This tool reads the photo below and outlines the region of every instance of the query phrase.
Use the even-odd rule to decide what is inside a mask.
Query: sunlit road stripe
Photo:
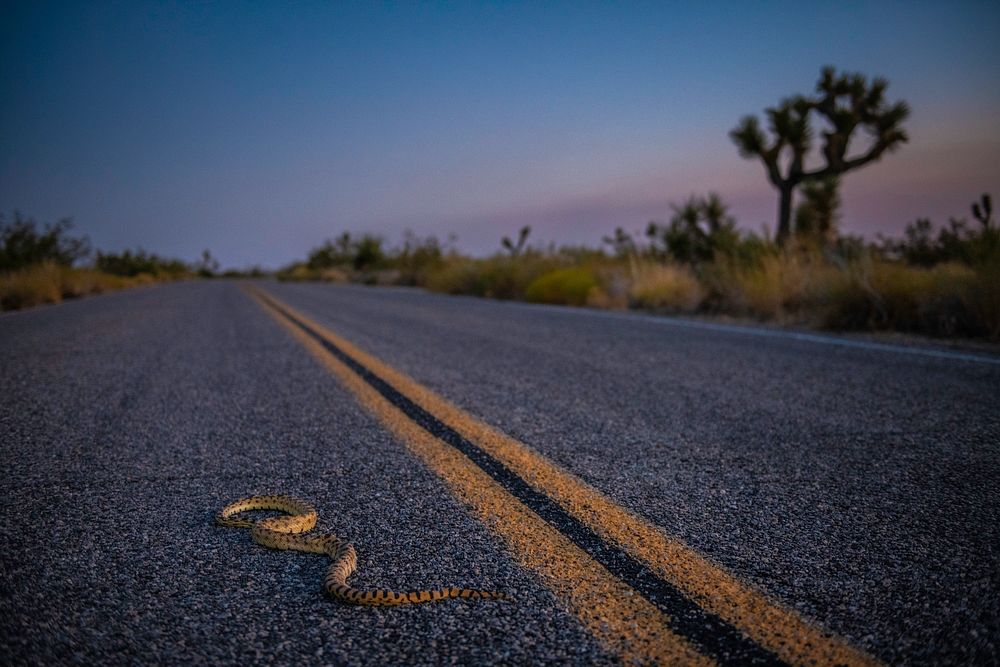
[[[607,571],[586,552],[548,524],[456,449],[440,440],[410,418],[312,335],[284,315],[259,294],[254,294],[265,308],[350,389],[364,406],[374,414],[445,482],[449,489],[472,510],[479,520],[504,539],[513,557],[523,566],[536,572],[550,589],[565,602],[582,623],[611,653],[616,654],[627,664],[673,664],[712,665],[713,661],[700,654],[689,642],[669,629],[670,620],[658,608]]]
[[[491,527],[507,537],[516,557],[532,569],[549,568],[543,575],[554,591],[564,596],[591,631],[619,654],[646,662],[664,659],[648,651],[660,645],[650,637],[669,637],[676,657],[676,633],[689,638],[700,650],[723,662],[777,662],[776,657],[793,664],[877,664],[872,658],[811,625],[711,563],[685,545],[627,511],[529,448],[470,416],[297,311],[267,295],[256,293],[257,299],[333,370],[355,393],[449,483],[455,493],[468,502]],[[543,522],[535,529],[550,533],[543,540],[551,547],[570,538],[552,554],[560,559],[595,560],[629,589],[623,599],[611,599],[603,581],[592,592],[601,590],[598,614],[588,607],[595,599],[573,597],[573,589],[581,587],[579,574],[569,574],[569,581],[560,581],[551,557],[533,565],[519,549],[538,550],[538,542],[523,543],[524,527],[505,514],[520,513],[516,521]],[[497,505],[468,497],[474,490],[455,481],[469,475],[455,475],[472,460],[478,467],[472,476],[488,475],[486,485],[508,498]],[[614,608],[623,602],[637,603],[636,590],[663,613],[661,618],[645,613],[651,627],[635,623],[635,614]],[[430,454],[444,443],[450,454],[439,460]],[[611,616],[625,619],[625,631],[608,625]],[[455,471],[434,464],[455,456]],[[656,620],[667,627],[654,628]],[[737,628],[755,641],[750,643]]]

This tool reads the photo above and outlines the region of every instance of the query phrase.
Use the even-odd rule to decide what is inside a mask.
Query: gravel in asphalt
[[[0,456],[6,476],[0,520],[3,551],[0,650],[15,663],[159,663],[480,664],[601,664],[614,662],[531,574],[518,567],[494,538],[299,345],[233,282],[197,282],[161,286],[0,316]],[[264,288],[473,414],[522,441],[757,587],[891,664],[996,663],[1000,630],[1000,413],[996,408],[1000,366],[710,330],[663,326],[653,318],[617,317],[392,289],[267,283]],[[323,597],[320,585],[327,563],[322,557],[272,552],[252,543],[245,531],[214,527],[211,517],[227,501],[255,492],[298,494],[318,506],[323,527],[356,543],[361,559],[356,586],[415,588],[455,584],[511,591],[517,603],[452,603],[396,609],[362,609],[337,605]]]
[[[282,299],[491,424],[526,443],[758,587],[890,663],[992,662],[998,660],[1000,621],[1000,421],[996,400],[1000,374],[999,366],[740,334],[663,326],[654,318],[616,318],[588,312],[394,290],[281,284],[268,288]]]
[[[231,284],[194,283],[118,294],[0,318],[3,358],[0,424],[5,481],[0,521],[3,549],[3,592],[0,596],[0,652],[14,664],[249,664],[442,664],[611,663],[611,659],[555,602],[551,594],[510,561],[495,539],[448,494],[437,478],[404,450],[252,300]],[[329,562],[324,557],[270,551],[251,542],[248,531],[215,527],[212,517],[227,501],[261,492],[286,492],[311,500],[319,509],[322,528],[353,541],[361,559],[354,585],[402,589],[465,585],[509,591],[518,603],[458,601],[405,608],[361,608],[338,605],[325,597],[320,586]]]

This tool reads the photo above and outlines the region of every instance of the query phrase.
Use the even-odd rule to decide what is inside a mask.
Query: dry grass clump
[[[803,308],[815,282],[823,280],[834,269],[822,265],[818,257],[797,250],[763,254],[753,262],[741,263],[725,259],[718,260],[705,268],[705,281],[714,295],[719,309],[726,311],[749,315],[762,319],[783,319]]]
[[[978,335],[995,339],[1000,337],[1000,265],[995,262],[974,267],[957,263],[946,263],[927,268],[867,259],[852,264],[836,281],[830,283],[820,302],[824,311],[821,323],[828,328],[845,329],[887,329],[924,332],[934,335]]]
[[[978,324],[979,334],[994,340],[1000,340],[1000,257],[995,256],[991,259],[974,266],[974,275],[966,286],[966,291],[963,297],[963,303]]]
[[[429,273],[424,285],[428,290],[449,294],[477,294],[478,280],[479,271],[476,265],[476,260],[463,258],[452,258],[436,270]]]
[[[155,278],[147,274],[126,278],[105,273],[92,269],[76,269],[48,262],[0,274],[0,310],[13,310],[51,303],[58,303],[67,298],[72,298],[155,282]]]
[[[789,312],[797,310],[807,292],[810,268],[812,268],[807,260],[793,253],[782,253],[773,255],[765,255],[756,266],[736,271],[733,276],[732,292],[736,297],[736,303],[754,316],[777,319]]]
[[[17,309],[47,303],[59,303],[62,299],[62,292],[61,269],[58,265],[47,263],[28,267],[0,275],[0,308],[7,310]]]
[[[597,281],[597,285],[588,292],[586,302],[587,306],[600,309],[621,310],[627,309],[630,304],[630,292],[633,272],[629,266],[625,266],[620,262],[593,263],[590,268]]]
[[[810,322],[829,329],[910,331],[943,336],[966,335],[1000,338],[1000,262],[994,260],[973,265],[952,262],[923,267],[882,259],[868,253],[851,261],[830,262],[817,252],[798,249],[765,255],[747,266],[719,261],[705,268],[705,281],[715,296],[719,311],[746,314],[765,320]]]
[[[630,301],[634,306],[653,310],[690,313],[698,310],[706,297],[707,292],[691,269],[687,266],[672,264],[656,264],[648,263],[635,267],[633,280],[629,292]]]

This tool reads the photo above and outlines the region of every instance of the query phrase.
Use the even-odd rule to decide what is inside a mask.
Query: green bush
[[[525,290],[526,299],[531,302],[540,303],[583,306],[587,303],[588,296],[598,285],[596,278],[589,269],[581,267],[573,267],[560,269],[543,274],[531,282]]]

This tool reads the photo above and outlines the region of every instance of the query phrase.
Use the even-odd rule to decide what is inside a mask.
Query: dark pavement
[[[0,458],[5,476],[0,514],[3,577],[0,590],[0,653],[12,664],[180,663],[525,664],[602,664],[615,662],[530,572],[520,568],[497,540],[298,343],[234,282],[173,283],[0,316]],[[527,444],[756,587],[891,664],[998,663],[1000,651],[1000,363],[958,358],[676,324],[668,320],[432,295],[412,290],[261,283],[264,289],[477,416]],[[227,501],[260,492],[287,492],[315,503],[324,528],[354,542],[361,558],[355,586],[405,589],[461,585],[509,591],[516,603],[459,602],[394,609],[346,608],[323,597],[320,585],[327,563],[322,557],[272,552],[252,543],[247,532],[215,527],[211,518]]]

